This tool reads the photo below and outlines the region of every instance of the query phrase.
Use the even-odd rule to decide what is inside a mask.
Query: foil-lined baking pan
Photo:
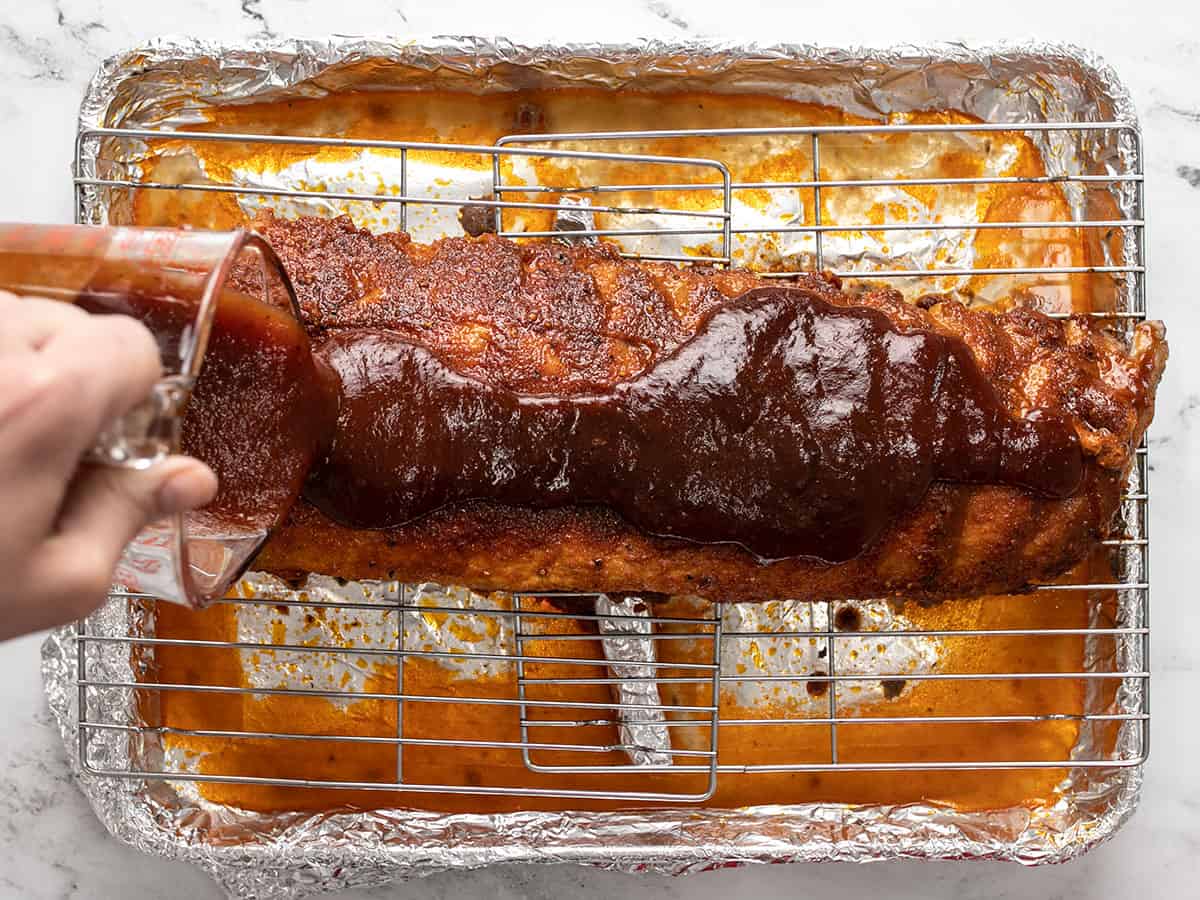
[[[81,770],[78,749],[78,649],[70,627],[48,637],[42,653],[47,693],[83,788],[107,829],[134,847],[202,865],[234,896],[295,896],[499,862],[573,862],[625,870],[680,874],[740,863],[897,858],[989,858],[1031,863],[1065,861],[1109,837],[1135,809],[1141,781],[1139,767],[1072,769],[1051,805],[968,812],[926,804],[885,807],[829,803],[741,808],[641,808],[618,812],[538,812],[455,816],[412,810],[257,814],[208,802],[186,783],[101,778]],[[914,109],[953,109],[993,122],[1114,121],[1137,124],[1128,95],[1108,66],[1079,49],[1031,44],[971,50],[956,46],[862,50],[699,43],[525,47],[479,38],[441,38],[420,42],[353,39],[260,42],[233,48],[183,39],[162,39],[104,62],[81,105],[80,126],[169,128],[203,121],[209,107],[377,88],[498,92],[523,87],[595,87],[766,93],[839,107],[870,120]],[[1065,171],[1114,168],[1132,148],[1086,132],[1049,132],[1036,136],[1044,159]],[[722,613],[730,630],[808,630],[824,627],[825,609],[783,602],[762,607],[730,606]],[[622,724],[635,762],[654,766],[669,761],[662,717],[652,709]],[[143,605],[116,598],[87,622],[90,633],[114,636],[153,633],[153,618]],[[96,646],[87,659],[89,679],[135,681],[137,662],[125,644]],[[147,748],[114,731],[92,735],[89,763],[118,770]],[[622,631],[639,632],[630,598],[606,598],[603,645],[626,646]],[[93,693],[88,702],[110,721],[136,722],[141,713],[132,691]],[[1114,610],[1097,601],[1095,621],[1139,624],[1135,592],[1116,591]],[[108,221],[116,193],[89,189],[80,196],[84,221]],[[902,651],[915,672],[937,664],[937,641],[918,639]],[[1133,638],[1117,647],[1087,645],[1084,665],[1113,666],[1111,657],[1137,653]],[[493,602],[451,587],[415,586],[444,606]],[[379,586],[318,583],[308,587],[359,600],[378,594]],[[453,643],[457,638],[417,617],[411,639]],[[1138,731],[1127,721],[1114,738],[1118,756],[1136,755]],[[722,670],[773,665],[725,647]],[[901,627],[888,604],[863,604],[880,628]],[[1119,689],[1122,708],[1136,708],[1144,682],[1130,680]],[[265,666],[258,686],[285,684],[294,673]],[[1077,751],[1086,757],[1104,737],[1084,726]],[[1129,554],[1118,561],[1128,580],[1141,581],[1139,557]],[[806,261],[810,250],[799,243],[770,252]],[[485,646],[503,652],[513,637],[499,629]],[[1116,185],[1113,197],[1122,210],[1130,203],[1126,185]],[[1068,185],[1064,190],[1078,215],[1085,197]],[[970,263],[970,247],[950,246],[951,258]],[[177,757],[163,762],[184,772],[195,761]],[[642,671],[629,655],[615,673]],[[96,160],[101,165],[128,166],[132,158]],[[389,625],[379,624],[378,641],[393,639]],[[263,626],[247,620],[248,635]],[[802,689],[793,702],[811,702]],[[646,699],[644,683],[632,695]],[[800,659],[815,672],[818,661]]]

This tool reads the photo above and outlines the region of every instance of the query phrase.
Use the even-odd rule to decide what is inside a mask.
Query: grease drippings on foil
[[[473,593],[465,588],[387,582],[341,582],[325,576],[309,576],[298,590],[270,575],[252,574],[234,592],[243,602],[223,609],[232,619],[228,638],[240,643],[270,643],[290,649],[244,648],[235,651],[245,702],[230,696],[245,730],[360,736],[396,736],[395,702],[365,702],[359,695],[405,690],[407,694],[514,696],[516,650],[513,597]],[[823,641],[771,635],[826,629],[826,607],[792,600],[720,607],[725,631],[762,631],[751,644],[729,639],[722,647],[720,701],[725,712],[758,708],[764,714],[798,718],[820,714],[828,705],[805,690],[806,678],[828,666]],[[617,630],[601,626],[607,637],[585,644],[557,641],[558,636],[595,634],[586,619],[572,619],[572,613],[629,614],[634,606],[583,601],[576,611],[534,608],[534,616],[523,618],[524,654],[548,659],[595,660],[595,666],[547,664],[540,674],[555,673],[562,679],[618,672],[622,678],[653,679],[655,661],[703,660],[711,642],[701,640],[672,642],[672,650],[659,656],[660,641],[624,641]],[[639,747],[658,751],[626,750],[624,762],[670,766],[672,743],[685,750],[699,738],[696,731],[665,724],[678,718],[659,688],[626,691],[623,685],[581,693],[575,686],[542,689],[531,683],[526,690],[532,704],[523,714],[533,718],[583,721],[603,713],[554,706],[553,699],[568,702],[612,700],[612,712],[624,718]],[[839,704],[846,715],[870,708],[884,700],[883,687],[872,672],[928,673],[935,670],[942,649],[936,638],[848,637],[834,643],[834,664],[839,672],[864,674],[863,682],[837,685]],[[196,774],[228,769],[227,742],[167,735],[163,761],[172,773]],[[856,604],[867,632],[912,629],[913,622],[882,601]],[[696,619],[696,630],[712,617],[713,605],[701,600],[654,602],[653,614]],[[505,739],[518,715],[513,707],[493,708],[475,739]],[[585,744],[596,736],[533,725],[529,738],[534,743]],[[252,690],[335,692],[339,696],[286,697],[282,702]],[[351,762],[341,778],[362,773],[361,766],[379,763],[395,751],[380,744],[376,763]],[[442,739],[442,734],[422,730],[417,719],[403,731],[410,738]],[[402,648],[419,656],[406,661],[406,676],[397,678],[395,651]],[[167,722],[181,728],[192,724],[186,711],[173,713],[168,703]],[[467,704],[445,704],[439,717],[452,723]],[[623,709],[623,703],[662,705],[654,716],[642,709]],[[534,762],[563,764],[563,759],[531,751]],[[187,788],[194,800],[207,799],[209,787]],[[258,752],[280,752],[282,746],[264,741]],[[192,614],[171,610],[172,616],[211,617],[213,611]],[[671,627],[646,623],[648,632],[667,632]],[[684,755],[676,764],[695,763]],[[378,769],[388,779],[395,770]]]
[[[970,228],[972,222],[1069,221],[1076,215],[1062,186],[1051,184],[955,184],[821,188],[818,220],[817,191],[801,185],[813,179],[811,149],[806,135],[557,142],[533,148],[722,159],[729,164],[734,184],[755,185],[731,191],[731,250],[735,264],[761,271],[805,271],[817,268],[817,235],[804,227],[845,225],[822,233],[820,259],[826,268],[868,273],[872,270],[1087,265],[1088,252],[1079,233],[1071,228]],[[470,152],[409,151],[406,161],[394,148],[263,148],[179,139],[155,143],[142,168],[160,183],[215,181],[244,187],[359,195],[364,199],[233,194],[220,197],[143,192],[135,199],[134,217],[145,224],[183,220],[228,227],[269,208],[284,217],[347,214],[359,226],[377,232],[406,229],[418,243],[462,232],[457,202],[490,195],[494,188],[491,156]],[[649,212],[654,207],[712,214],[724,205],[710,168],[500,154],[499,169],[504,201],[555,204],[561,197],[594,196],[596,205],[636,208],[638,213],[596,213],[596,227],[650,233],[606,237],[628,252],[697,259],[720,255],[719,223],[710,218]],[[1042,158],[1030,138],[1016,131],[823,137],[819,173],[825,181],[928,177],[999,179],[1047,174]],[[830,107],[761,96],[673,95],[675,105],[699,104],[703,111],[689,122],[682,112],[667,113],[653,95],[621,92],[619,110],[610,94],[588,91],[522,93],[523,102],[539,107],[551,131],[650,129],[672,127],[743,125],[753,109],[756,124],[879,124],[879,120],[844,113]],[[305,117],[293,130],[345,129],[348,121],[361,137],[447,140],[438,104],[471,117],[454,123],[454,140],[486,146],[515,130],[505,95],[479,100],[456,94],[442,94],[414,111],[401,95],[379,94],[365,106],[354,97],[325,99],[325,109],[288,107],[289,115]],[[946,291],[968,302],[998,302],[1019,291],[1049,310],[1088,306],[1088,281],[1068,274],[1046,273],[1007,277],[935,275],[888,281],[913,296]],[[553,211],[515,207],[504,211],[503,228],[516,234],[551,230]],[[968,124],[971,116],[942,112],[896,113],[887,118],[895,124]],[[203,129],[244,127],[250,113],[223,111]],[[616,184],[639,185],[654,189],[589,193],[591,187]],[[435,202],[409,204],[403,218],[398,201],[403,183],[406,195]],[[260,107],[256,114],[265,122],[279,113]],[[659,184],[687,184],[690,189],[652,188]],[[871,230],[884,224],[905,226],[895,230]],[[707,234],[668,234],[707,229]],[[522,193],[520,187],[550,189]]]
[[[228,608],[233,618],[231,638],[239,643],[270,643],[296,649],[243,648],[237,651],[241,686],[248,689],[335,692],[340,696],[307,699],[274,713],[268,694],[248,693],[245,707],[264,730],[373,735],[395,734],[394,704],[364,704],[357,695],[404,687],[398,679],[393,654],[402,648],[425,657],[408,663],[417,675],[407,680],[408,692],[461,692],[485,682],[501,687],[516,683],[514,617],[479,611],[511,612],[514,599],[506,594],[477,594],[464,588],[379,582],[344,582],[314,574],[296,591],[272,575],[253,573],[241,581],[234,592],[243,602]],[[725,642],[720,663],[724,678],[813,674],[827,664],[823,641],[782,637],[774,640],[770,634],[825,629],[825,606],[799,602],[726,605],[721,614],[726,631],[760,630],[763,636],[748,647],[736,640]],[[864,637],[838,640],[833,658],[839,672],[863,674],[863,684],[838,685],[839,701],[846,712],[881,702],[883,689],[872,672],[928,673],[938,663],[939,641],[931,638],[879,639]],[[633,678],[652,678],[656,642],[621,642],[619,631],[606,630],[605,653],[573,643],[554,642],[556,634],[589,634],[586,621],[573,619],[570,612],[522,619],[525,632],[536,639],[526,642],[525,654],[574,659],[592,655],[600,666]],[[809,716],[825,707],[806,692],[803,678],[797,681],[725,682],[720,701],[729,708],[786,710],[787,715]],[[171,771],[194,774],[206,771],[222,745],[167,736],[164,760]],[[912,628],[912,622],[882,601],[856,605],[865,619],[864,630],[883,631]],[[685,745],[691,739],[681,730],[664,725],[671,715],[660,713],[635,725],[643,746],[670,747],[673,734]],[[654,614],[684,615],[701,623],[711,618],[713,606],[705,601],[680,599],[654,610]],[[619,686],[612,697],[616,713],[624,703],[668,705],[655,689],[622,694]],[[591,714],[550,706],[553,717],[584,720]],[[568,687],[539,699],[579,700]],[[702,658],[707,640],[680,646]],[[596,606],[618,616],[629,612],[623,605]],[[646,758],[654,765],[671,764],[661,753]],[[587,677],[573,666],[563,666],[568,676]],[[559,735],[555,743],[571,743],[572,737]],[[405,598],[402,615],[396,601]]]
[[[531,596],[522,598],[526,700],[521,706],[512,651],[518,648],[511,629],[486,627],[488,617],[504,621],[506,597],[414,584],[407,591],[405,648],[429,651],[406,658],[402,683],[395,667],[395,585],[341,584],[316,577],[295,592],[271,577],[257,576],[241,590],[249,601],[198,612],[164,606],[156,611],[159,634],[203,640],[299,643],[297,650],[157,648],[155,666],[146,677],[177,683],[227,684],[250,690],[245,694],[167,692],[159,699],[167,760],[183,772],[391,784],[397,777],[395,744],[399,732],[394,699],[399,689],[406,695],[402,726],[406,783],[574,788],[576,773],[536,771],[522,759],[521,741],[533,741],[528,761],[535,766],[628,765],[638,755],[619,748],[625,743],[615,723],[637,695],[611,685],[615,659],[624,659],[648,677],[647,659],[619,650],[621,638],[597,634],[596,623],[570,616],[593,611],[584,599],[564,614],[561,608]],[[829,727],[822,723],[837,702],[841,759],[942,760],[949,747],[974,758],[1066,754],[1079,732],[1072,720],[980,726],[970,724],[869,724],[872,716],[1016,714],[1082,709],[1084,698],[1077,682],[991,681],[987,692],[961,690],[958,683],[921,679],[940,672],[981,672],[1002,664],[1020,670],[1039,665],[1026,637],[938,638],[901,633],[920,629],[1080,627],[1087,603],[1071,591],[1031,607],[1027,598],[964,600],[929,609],[854,602],[861,627],[832,641],[824,607],[802,603],[724,606],[720,733],[722,765],[829,760]],[[724,776],[710,804],[722,808],[847,797],[858,803],[906,803],[915,794],[969,808],[990,808],[1048,794],[1062,773],[1043,768],[996,778],[990,773],[857,772],[796,778],[789,773]],[[704,706],[712,688],[690,665],[711,661],[711,605],[679,598],[653,603],[653,615],[681,618],[695,625],[655,624],[655,632],[678,638],[655,641],[656,687],[663,714],[624,720],[636,746],[662,754],[666,728],[675,765],[694,763],[686,751],[708,748],[707,714],[680,711]],[[326,809],[346,803],[361,807],[397,806],[453,811],[613,807],[613,802],[203,783],[199,789],[205,800],[251,810]],[[600,776],[600,788],[677,791],[695,777],[647,770]],[[188,734],[189,728],[322,735],[322,739],[206,738]],[[1070,635],[1037,639],[1045,652],[1067,664],[1082,652],[1082,638]],[[282,689],[354,691],[345,698],[275,696]],[[304,603],[358,603],[365,609],[304,608]],[[816,692],[822,671],[848,677]],[[498,617],[456,611],[461,605],[501,611]],[[318,646],[345,650],[346,663]],[[886,681],[905,680],[890,697]]]

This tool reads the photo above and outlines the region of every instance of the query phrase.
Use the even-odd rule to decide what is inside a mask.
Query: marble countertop
[[[227,41],[263,35],[497,33],[520,41],[625,40],[634,37],[724,37],[867,45],[936,41],[1057,40],[1088,46],[1105,56],[1132,90],[1145,133],[1151,314],[1167,320],[1173,351],[1153,430],[1152,529],[1154,550],[1153,750],[1140,811],[1112,841],[1075,863],[1033,871],[993,863],[894,863],[864,866],[766,867],[730,870],[681,879],[623,875],[570,867],[512,867],[453,874],[350,896],[490,898],[622,896],[640,898],[753,896],[762,900],[805,893],[826,898],[1110,898],[1194,896],[1200,874],[1200,726],[1198,722],[1200,607],[1190,596],[1200,491],[1200,355],[1193,344],[1200,317],[1191,294],[1200,282],[1200,255],[1193,244],[1200,219],[1200,21],[1184,2],[1149,0],[1109,8],[1076,0],[1013,0],[954,13],[946,2],[743,2],[614,0],[598,4],[389,0],[331,3],[320,0],[190,0],[185,4],[147,0],[7,0],[0,11],[0,171],[11,173],[0,196],[0,220],[70,221],[69,163],[78,101],[101,58],[157,34],[182,33]],[[44,703],[38,667],[39,635],[0,647],[0,898],[214,898],[220,893],[203,873],[187,865],[144,856],[109,839],[70,780],[63,752]]]

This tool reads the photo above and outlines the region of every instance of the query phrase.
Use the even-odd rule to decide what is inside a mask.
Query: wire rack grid
[[[414,586],[382,584],[368,603],[335,595],[287,594],[286,607],[329,615],[361,612],[392,622],[390,646],[273,638],[267,630],[223,641],[157,636],[152,626],[118,633],[81,622],[77,642],[80,759],[90,773],[107,776],[291,787],[656,802],[707,801],[730,776],[796,772],[1105,768],[1140,766],[1149,752],[1149,613],[1148,466],[1145,446],[1139,449],[1122,504],[1120,533],[1103,542],[1103,557],[1086,580],[1039,586],[1037,594],[1070,593],[1087,597],[1087,622],[1079,627],[920,627],[879,603],[791,604],[773,618],[731,605],[703,605],[680,612],[646,597],[618,613],[599,595],[522,596],[439,605]],[[811,265],[826,268],[828,235],[851,232],[1093,229],[1121,236],[1119,254],[1096,265],[837,269],[839,277],[891,280],[930,276],[1103,275],[1115,283],[1116,305],[1095,313],[1119,329],[1146,318],[1141,136],[1124,123],[865,126],[511,136],[487,146],[99,128],[81,130],[76,147],[77,221],[96,223],[99,192],[188,191],[307,201],[398,205],[402,229],[415,207],[490,208],[496,233],[520,239],[558,236],[565,202],[584,202],[587,218],[571,225],[570,240],[664,237],[711,240],[712,252],[648,252],[623,246],[624,256],[718,266],[738,264],[735,237],[763,231],[812,235]],[[898,134],[1025,132],[1044,135],[1074,130],[1126,143],[1125,166],[1117,170],[1024,176],[823,178],[822,141],[874,140]],[[392,154],[401,161],[398,191],[337,191],[243,184],[154,182],[106,164],[105,141],[148,142],[163,139],[328,147]],[[1118,192],[1121,215],[1109,218],[1009,222],[822,222],[822,198],[840,190],[969,187],[1017,184],[1075,185]],[[861,727],[1036,726],[1056,722],[1076,723],[1080,729],[1120,728],[1125,740],[1091,740],[1087,750],[1021,757],[887,759],[846,752],[848,734]],[[362,684],[323,687],[164,681],[150,664],[123,677],[106,660],[138,652],[144,660],[166,649],[278,654],[303,661],[347,656],[390,665],[396,679],[388,690]],[[391,710],[384,733],[180,727],[149,719],[145,698],[175,692],[219,694],[232,703],[271,697],[378,703]],[[369,778],[203,771],[165,764],[163,746],[175,738],[288,745],[322,743],[384,751],[388,771]],[[1084,699],[1067,710],[879,715],[855,699],[865,684],[891,694],[938,682],[980,685],[1072,681]],[[964,640],[1036,642],[1074,637],[1083,646],[1079,661],[1065,670],[1049,655],[1032,666],[1006,671],[948,670],[933,663],[898,670],[849,662],[864,644],[934,647]],[[646,145],[694,136],[739,138],[765,135],[794,141],[809,150],[811,177],[735,182],[722,160],[578,148],[633,141]],[[413,154],[460,154],[492,160],[491,196],[447,198],[412,190],[408,173]],[[782,727],[820,733],[823,750],[760,762],[723,755],[722,733]],[[537,157],[583,169],[628,165],[670,179],[539,184],[505,182],[506,163]],[[812,213],[802,222],[758,228],[738,222],[735,200],[745,191],[811,191]],[[476,691],[464,676],[452,690],[429,691],[406,680],[406,671],[421,663],[510,667],[511,691]],[[498,753],[520,759],[520,769],[487,781],[433,777],[413,754],[431,751],[475,757]],[[452,711],[488,709],[509,722],[497,739],[419,728],[416,712],[429,707]],[[503,640],[464,647],[415,645],[409,622],[427,621],[433,615],[501,633]],[[797,662],[746,668],[744,660],[786,645],[807,647]],[[553,213],[555,224],[548,230],[511,229],[512,214]],[[236,612],[280,605],[279,598],[238,596],[223,602]],[[665,218],[666,226],[622,228],[625,216]],[[153,609],[153,598],[114,593],[113,601]],[[756,712],[747,696],[776,697],[771,713]],[[127,753],[96,752],[114,739],[129,742]],[[679,195],[704,200],[680,206]]]

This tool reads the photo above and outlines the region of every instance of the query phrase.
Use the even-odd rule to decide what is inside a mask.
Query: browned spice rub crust
[[[339,525],[302,502],[264,549],[254,567],[285,576],[316,572],[351,579],[380,578],[465,584],[480,589],[656,592],[734,601],[786,598],[821,599],[897,595],[920,599],[1012,592],[1054,577],[1078,562],[1109,529],[1138,443],[1152,416],[1155,390],[1168,355],[1162,325],[1139,323],[1129,346],[1093,319],[1056,320],[1022,307],[999,313],[971,310],[954,301],[909,304],[891,290],[844,294],[835,279],[802,274],[797,279],[832,302],[878,308],[900,326],[932,330],[964,339],[1008,407],[1018,415],[1037,407],[1069,415],[1086,454],[1083,486],[1067,500],[1050,500],[1009,487],[939,483],[869,551],[837,566],[799,557],[763,566],[742,549],[650,538],[601,508],[515,509],[475,503],[447,509],[398,529],[360,530]],[[334,330],[367,326],[388,328],[428,348],[462,373],[521,392],[571,394],[595,390],[634,376],[688,339],[707,310],[764,282],[752,273],[623,260],[606,245],[517,244],[490,236],[413,244],[405,234],[371,235],[343,219],[282,220],[267,214],[256,225],[281,257],[296,286],[308,329],[316,340]],[[245,273],[242,287],[253,289],[253,276]]]

